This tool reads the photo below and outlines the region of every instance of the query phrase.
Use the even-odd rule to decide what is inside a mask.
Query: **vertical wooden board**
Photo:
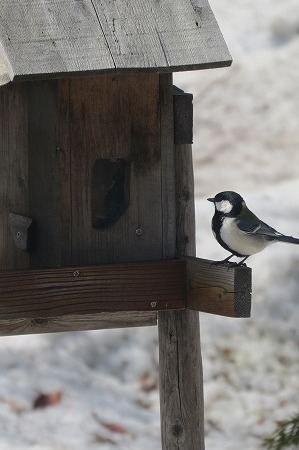
[[[117,262],[128,260],[156,259],[162,257],[161,192],[161,158],[160,154],[158,97],[159,79],[158,75],[106,76],[70,80],[70,139],[72,210],[72,263],[87,264]],[[130,166],[129,207],[113,226],[104,230],[92,229],[91,192],[91,176],[94,163],[99,158],[123,158],[129,161]]]
[[[203,381],[198,313],[186,310],[179,312],[158,312],[159,340],[160,386],[161,428],[163,450],[204,450],[203,396]],[[173,197],[176,204],[176,234],[174,238],[177,254],[181,256],[195,255],[195,226],[193,172],[191,146],[183,146],[177,145],[172,149],[175,153],[175,186]],[[165,110],[164,126],[173,119],[172,112]],[[169,173],[165,169],[164,176],[169,178]],[[169,242],[170,248],[174,245]],[[167,83],[172,83],[170,78]]]
[[[195,256],[196,252],[195,237],[196,230],[195,217],[194,190],[194,177],[193,170],[192,149],[191,145],[175,145],[175,161],[177,173],[176,182],[177,228],[177,251],[179,256]]]
[[[175,188],[175,168],[174,151],[173,100],[172,74],[160,74],[160,106],[161,128],[161,142],[162,164],[162,206],[163,228],[163,257],[170,259],[175,258],[176,254],[176,211]]]
[[[60,164],[62,157],[63,150],[60,145],[60,121],[65,119],[59,117],[58,98],[58,81],[37,81],[28,83],[28,143],[29,147],[28,156],[29,190],[29,213],[35,222],[35,238],[34,249],[30,256],[31,267],[53,267],[68,263],[68,258],[63,254],[62,249],[70,248],[70,242],[65,234],[62,234],[62,224],[68,216],[70,211],[66,203],[61,208]],[[65,158],[69,158],[66,152]]]
[[[130,88],[130,157],[132,166],[131,187],[131,214],[129,220],[129,232],[132,237],[131,255],[135,259],[155,259],[163,256],[163,240],[162,217],[164,205],[162,197],[162,166],[161,157],[160,126],[159,93],[159,74],[146,75],[128,76]],[[123,89],[126,93],[126,81],[123,77]]]
[[[1,149],[0,160],[0,270],[6,270],[16,268],[24,268],[28,266],[28,254],[23,250],[16,248],[14,241],[9,229],[9,213],[28,215],[28,210],[27,197],[28,193],[27,186],[28,181],[27,172],[27,123],[26,100],[26,90],[24,85],[11,83],[0,88],[0,145]]]
[[[59,204],[61,221],[60,226],[60,236],[61,256],[60,254],[61,265],[66,266],[72,264],[72,230],[71,197],[71,169],[70,146],[70,140],[69,117],[70,113],[69,94],[69,79],[58,80],[58,112],[59,120],[58,124],[59,134],[59,142],[55,152],[59,162],[59,176],[60,198]]]

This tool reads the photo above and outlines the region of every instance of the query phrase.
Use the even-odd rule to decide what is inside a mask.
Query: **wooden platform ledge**
[[[34,269],[0,272],[0,334],[18,334],[103,328],[123,326],[138,326],[156,323],[155,311],[189,309],[233,317],[249,317],[251,306],[251,269],[243,267],[232,268],[212,265],[211,261],[195,258],[188,258],[183,260],[139,262],[108,265],[46,269]]]

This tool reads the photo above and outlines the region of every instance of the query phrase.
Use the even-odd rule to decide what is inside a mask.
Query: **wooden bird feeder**
[[[191,149],[192,137],[192,96],[172,87],[172,72],[230,66],[231,58],[207,0],[130,0],[103,1],[98,0],[38,1],[0,0],[0,50],[11,81],[0,88],[0,145],[0,334],[4,335],[154,325],[159,325],[161,420],[163,449],[203,450],[204,446],[201,360],[197,310],[234,317],[248,317],[250,313],[251,269],[241,267],[227,269],[195,257],[195,238],[193,176]]]

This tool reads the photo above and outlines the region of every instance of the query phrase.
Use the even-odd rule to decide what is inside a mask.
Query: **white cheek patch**
[[[223,200],[219,202],[215,202],[215,205],[217,210],[226,214],[230,213],[233,207],[229,200]]]

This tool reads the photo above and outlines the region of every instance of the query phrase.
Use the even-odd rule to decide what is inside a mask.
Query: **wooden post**
[[[160,368],[160,398],[162,445],[162,450],[204,450],[203,401],[203,385],[199,327],[198,313],[186,310],[184,311],[160,312],[158,316]],[[174,146],[176,174],[175,183],[176,207],[176,251],[178,256],[195,256],[195,225],[193,171],[191,145],[178,144]],[[190,97],[185,98],[190,102]]]

